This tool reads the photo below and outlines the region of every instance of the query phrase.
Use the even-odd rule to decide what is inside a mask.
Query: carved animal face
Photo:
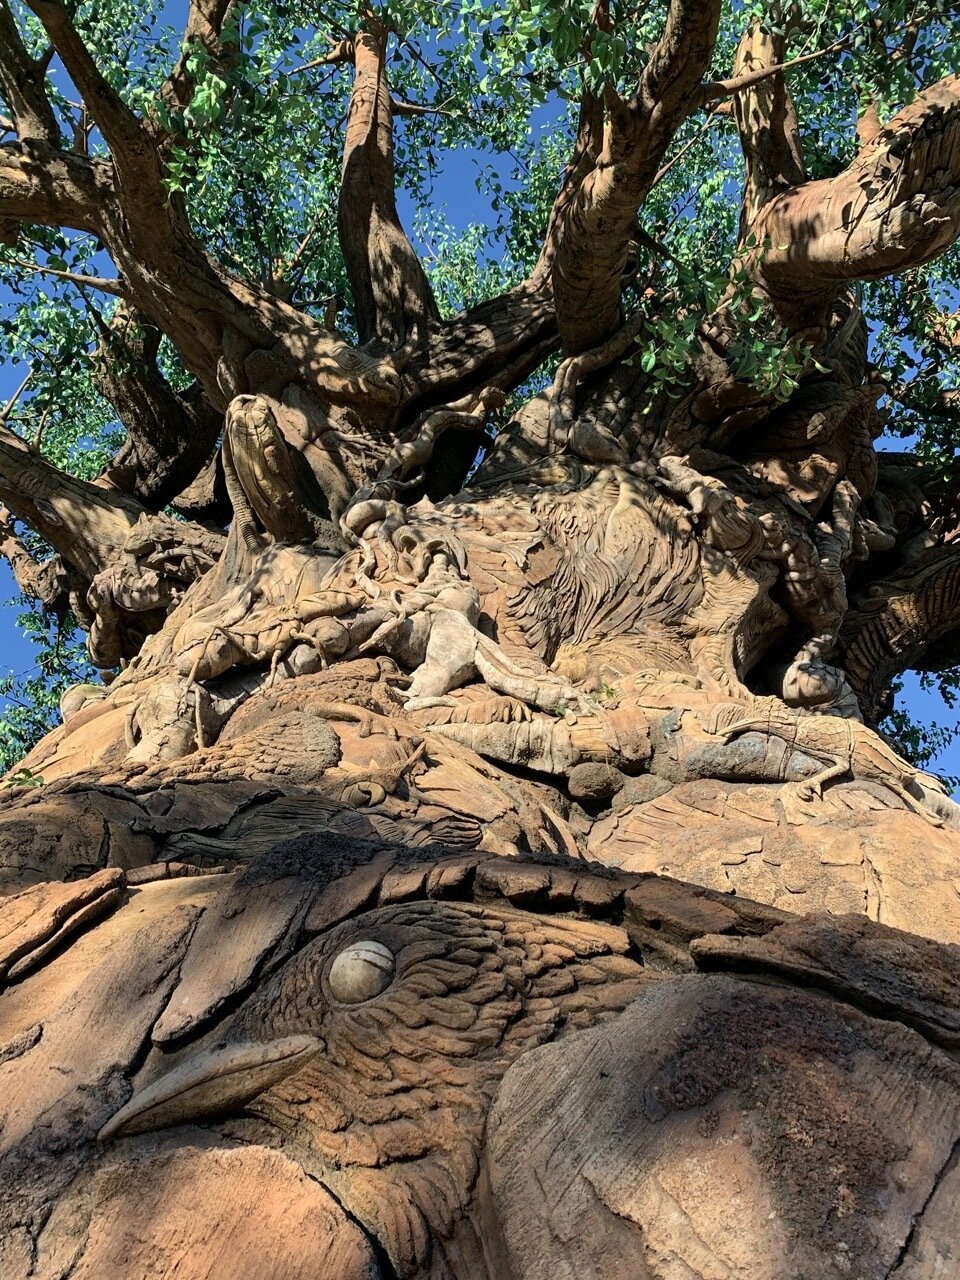
[[[419,902],[380,908],[337,926],[292,957],[236,1016],[221,1046],[190,1061],[136,1096],[113,1120],[102,1137],[246,1109],[288,1146],[381,1242],[402,1274],[454,1273],[467,1237],[476,1248],[471,1213],[485,1118],[498,1083],[513,1059],[569,1028],[590,1026],[620,1009],[651,979],[626,954],[626,938],[620,928],[473,904]]]

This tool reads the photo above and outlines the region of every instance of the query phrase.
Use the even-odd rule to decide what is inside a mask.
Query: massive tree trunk
[[[61,726],[28,754],[0,800],[0,881],[8,893],[63,880],[13,899],[0,970],[10,982],[55,957],[28,1000],[14,992],[8,1045],[29,1168],[8,1240],[29,1275],[114,1273],[134,1237],[143,1268],[183,1221],[185,1252],[205,1235],[197,1204],[222,1183],[238,1189],[222,1234],[242,1257],[255,1197],[284,1276],[286,1242],[311,1223],[307,1260],[321,1259],[335,1231],[342,1275],[560,1275],[513,1212],[516,1154],[568,1119],[567,1072],[600,1097],[615,1129],[633,1104],[603,1083],[636,1048],[636,1009],[665,1055],[689,1022],[693,987],[650,971],[731,968],[822,987],[818,996],[715,978],[703,1033],[765,1116],[768,1063],[788,1008],[796,1072],[868,1070],[916,1104],[916,1169],[868,1255],[883,1272],[930,1243],[911,1215],[950,1216],[934,1193],[950,1175],[957,1083],[937,1045],[956,1045],[956,1006],[888,987],[888,962],[956,984],[950,952],[858,922],[793,927],[785,912],[847,913],[945,941],[960,939],[960,808],[877,734],[892,679],[906,667],[935,667],[955,651],[960,605],[955,496],[911,462],[874,452],[881,425],[855,283],[927,261],[960,233],[960,80],[940,81],[876,133],[841,174],[808,182],[783,73],[784,37],[756,25],[744,37],[729,81],[704,82],[718,28],[719,0],[676,0],[633,95],[585,99],[579,137],[529,280],[446,322],[397,212],[386,30],[372,18],[330,55],[354,66],[338,227],[355,306],[358,345],[211,260],[163,181],[170,136],[123,105],[55,0],[31,3],[108,147],[110,159],[65,151],[37,69],[0,0],[0,72],[17,139],[0,147],[0,231],[12,239],[22,224],[80,227],[97,235],[116,263],[121,304],[101,333],[97,380],[129,431],[125,446],[95,482],[67,478],[0,423],[4,547],[24,587],[79,616],[106,682],[66,693]],[[645,358],[653,339],[625,289],[637,215],[684,118],[732,95],[746,164],[740,243],[721,304],[698,318],[682,373]],[[440,968],[397,1004],[398,1026],[419,1028],[436,995],[441,1047],[408,1033],[389,1070],[344,1014],[297,1009],[344,922],[373,906],[387,946],[363,941],[344,970],[322,969],[336,1004],[367,1000],[406,946]],[[190,1141],[142,1148],[133,1183],[122,1160],[87,1184],[94,1132],[105,1140],[241,1107],[264,1093],[261,1113]],[[579,1198],[566,1259],[631,1231],[614,1176]],[[820,1249],[817,1201],[777,1240],[762,1174],[752,1187],[756,1256]],[[896,1162],[894,1124],[848,1143],[862,1188]],[[402,1088],[437,1111],[440,1153],[422,1144],[387,1071],[403,1068]],[[558,349],[554,381],[486,435],[489,418]],[[336,1077],[297,1074],[339,1017],[347,1046]],[[216,60],[229,5],[196,0],[189,29]],[[742,368],[742,338],[757,321],[782,336],[761,377]],[[58,947],[124,898],[123,873],[146,885],[67,962]],[[173,342],[195,386],[176,391],[157,365],[160,334]],[[664,1064],[656,1058],[641,1120],[643,1149],[664,1152],[642,1126],[658,1124]],[[57,1045],[86,1034],[72,1093],[63,1093]],[[44,537],[59,559],[39,566],[11,528],[20,519]],[[651,1201],[635,1211],[669,1253],[673,1216]],[[585,1035],[531,1056],[491,1102],[511,1061],[568,1028]],[[792,1074],[776,1084],[785,1131],[797,1120]],[[192,90],[184,62],[160,95],[183,106]],[[189,1204],[164,1199],[181,1177],[206,1189]],[[738,1121],[711,1109],[700,1148]],[[165,883],[175,873],[242,870],[240,877]],[[590,1157],[609,1140],[599,1120],[583,1140]],[[673,876],[709,891],[675,890],[641,873]],[[28,1055],[39,1045],[47,1073],[35,1088]],[[630,1005],[609,1039],[592,1028]],[[781,1176],[820,1185],[813,1163]],[[464,1014],[478,977],[483,1017]],[[536,1221],[555,1245],[552,1203]],[[862,1114],[885,1113],[864,1083]],[[644,1195],[661,1186],[656,1154]]]

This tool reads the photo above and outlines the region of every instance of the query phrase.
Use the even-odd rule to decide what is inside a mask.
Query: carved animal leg
[[[429,613],[430,621],[430,633],[426,644],[424,660],[415,673],[408,692],[407,705],[412,710],[421,704],[420,699],[440,697],[473,679],[478,670],[477,653],[480,635],[468,618],[449,609],[430,609]]]
[[[928,809],[902,785],[893,781],[887,781],[886,785],[896,792],[904,801],[910,810],[918,814],[931,825],[942,828],[944,824],[943,818]]]
[[[476,668],[488,685],[496,692],[517,699],[541,710],[550,712],[581,711],[589,710],[584,701],[572,685],[550,673],[534,674],[515,663],[496,643],[477,633]]]
[[[804,800],[811,801],[814,797],[821,798],[824,785],[851,773],[850,762],[846,758],[835,761],[810,778],[795,784],[796,793]]]

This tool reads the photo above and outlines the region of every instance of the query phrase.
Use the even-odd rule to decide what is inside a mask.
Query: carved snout
[[[316,1036],[296,1035],[265,1043],[243,1042],[215,1047],[184,1063],[136,1093],[98,1133],[98,1142],[104,1142],[116,1136],[125,1136],[192,1122],[236,1112],[264,1091],[299,1069],[311,1058],[324,1049],[324,1042]]]

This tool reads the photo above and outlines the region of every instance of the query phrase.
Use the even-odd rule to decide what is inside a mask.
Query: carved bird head
[[[473,1204],[485,1119],[498,1085],[512,1060],[569,1029],[591,1026],[622,1009],[653,977],[628,955],[625,932],[611,925],[539,915],[505,906],[428,901],[380,907],[337,925],[291,958],[235,1016],[221,1044],[202,1052],[137,1093],[101,1132],[101,1139],[244,1111],[259,1127],[257,1140],[285,1144],[379,1240],[400,1275],[459,1274],[479,1246]]]

